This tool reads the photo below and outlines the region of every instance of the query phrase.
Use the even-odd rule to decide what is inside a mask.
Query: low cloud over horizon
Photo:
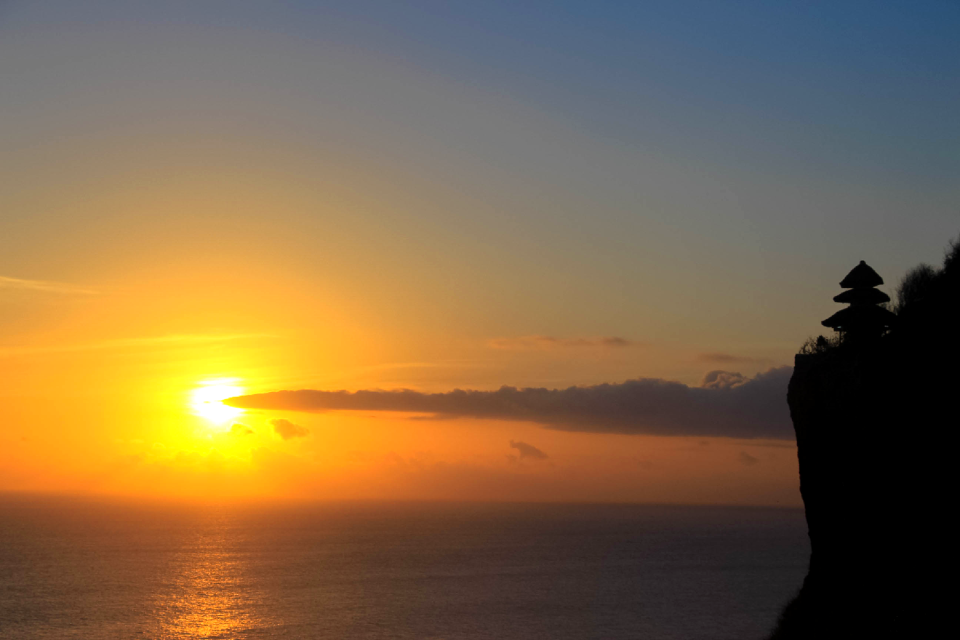
[[[638,346],[639,343],[621,337],[613,336],[561,338],[550,336],[534,335],[509,338],[494,338],[488,341],[487,345],[495,349],[510,350],[546,350],[570,348],[620,348]]]
[[[776,439],[793,439],[794,435],[786,401],[786,389],[793,368],[787,366],[768,370],[751,378],[733,372],[715,371],[707,373],[699,387],[653,378],[641,378],[618,383],[560,389],[502,387],[497,391],[455,390],[444,393],[425,393],[409,390],[390,391],[374,390],[349,391],[292,390],[241,396],[224,400],[225,404],[239,408],[312,412],[339,410],[388,411],[430,414],[440,418],[474,418],[533,422],[554,430],[597,433]]]
[[[742,356],[719,352],[698,353],[697,360],[703,362],[709,362],[718,364],[745,363],[759,362],[761,360],[757,358]]]
[[[255,433],[253,429],[241,423],[234,423],[231,428],[230,433],[234,435],[251,435]]]
[[[268,422],[273,428],[275,433],[284,440],[289,440],[295,438],[307,437],[310,432],[307,428],[285,419],[273,419]]]

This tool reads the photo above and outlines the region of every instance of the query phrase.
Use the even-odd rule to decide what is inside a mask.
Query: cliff
[[[885,335],[862,342],[820,346],[796,357],[787,397],[797,438],[801,488],[812,551],[808,573],[799,596],[786,607],[771,640],[802,638],[932,637],[952,622],[952,598],[956,569],[953,512],[956,502],[954,463],[956,456],[957,400],[960,396],[960,251],[955,244],[941,271],[922,267],[908,275],[901,288],[895,324]]]

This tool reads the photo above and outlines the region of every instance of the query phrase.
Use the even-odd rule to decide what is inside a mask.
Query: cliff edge
[[[960,245],[954,244],[941,270],[920,266],[905,277],[892,310],[897,314],[887,330],[864,339],[817,340],[797,356],[787,398],[797,438],[801,488],[811,544],[810,567],[800,593],[784,610],[771,640],[800,638],[935,637],[951,625],[956,564],[953,517],[956,500],[954,465],[960,383]]]

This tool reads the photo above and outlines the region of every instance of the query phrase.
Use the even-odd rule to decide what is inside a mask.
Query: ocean
[[[239,638],[392,639],[761,639],[772,629],[781,608],[798,591],[807,567],[809,548],[802,510],[618,505],[372,503],[191,506],[128,501],[0,496],[0,637],[7,639]]]

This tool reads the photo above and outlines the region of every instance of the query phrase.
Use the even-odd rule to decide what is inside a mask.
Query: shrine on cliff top
[[[832,328],[841,334],[843,340],[874,338],[883,335],[892,325],[896,317],[893,313],[880,305],[890,301],[889,296],[874,287],[884,284],[882,279],[865,261],[860,261],[839,284],[847,290],[834,297],[834,301],[850,305],[822,321],[823,326]]]

